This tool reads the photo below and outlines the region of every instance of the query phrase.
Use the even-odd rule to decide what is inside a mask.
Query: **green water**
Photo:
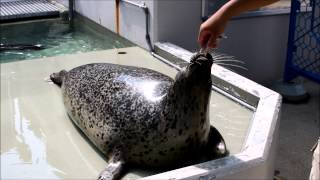
[[[102,31],[98,31],[83,22],[76,21],[72,29],[69,24],[60,20],[52,20],[48,21],[25,23],[10,25],[1,25],[0,37],[1,36],[0,42],[3,44],[42,44],[46,48],[42,50],[36,50],[0,51],[0,62],[3,63],[21,60],[49,57],[66,54],[72,54],[82,52],[129,47],[135,45],[128,41],[107,30]]]

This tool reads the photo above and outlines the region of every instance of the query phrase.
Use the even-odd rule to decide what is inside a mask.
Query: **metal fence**
[[[288,44],[287,57],[284,76],[284,81],[289,81],[298,76],[303,76],[316,82],[320,83],[320,0],[292,0],[291,5],[290,23]]]
[[[8,21],[19,20],[31,18],[42,17],[53,16],[57,16],[57,18],[60,14],[60,9],[55,5],[46,0],[33,0],[15,1],[11,1],[3,2],[0,0],[0,24],[3,20],[3,22]]]

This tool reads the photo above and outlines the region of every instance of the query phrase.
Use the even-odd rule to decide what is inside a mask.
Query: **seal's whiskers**
[[[236,60],[235,57],[226,55],[224,54],[213,52],[210,54],[212,55],[213,63],[216,64],[223,66],[227,66],[236,67],[241,69],[248,70],[245,66],[245,62],[244,62],[240,60]]]
[[[248,69],[247,68],[240,65],[233,64],[221,63],[217,62],[219,63],[213,63],[216,64],[224,66],[230,66],[235,67],[246,70],[247,72]]]
[[[230,56],[222,54],[212,54],[212,58],[215,60],[226,59],[234,59],[234,57],[232,56]]]
[[[245,64],[245,62],[239,60],[227,59],[225,60],[215,60],[213,61],[218,63],[221,62],[234,62],[238,63]]]

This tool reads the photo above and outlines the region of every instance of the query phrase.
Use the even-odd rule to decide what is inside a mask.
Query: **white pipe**
[[[201,0],[201,18],[205,17],[205,12],[206,4],[206,0]]]

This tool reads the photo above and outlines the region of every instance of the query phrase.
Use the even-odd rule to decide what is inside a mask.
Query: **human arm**
[[[225,29],[227,22],[233,17],[242,13],[243,12],[256,9],[273,3],[279,1],[277,0],[230,0],[224,5],[206,21],[205,22],[201,24],[199,32],[198,41],[198,42],[202,48],[215,48],[217,45],[217,40],[223,33]]]

